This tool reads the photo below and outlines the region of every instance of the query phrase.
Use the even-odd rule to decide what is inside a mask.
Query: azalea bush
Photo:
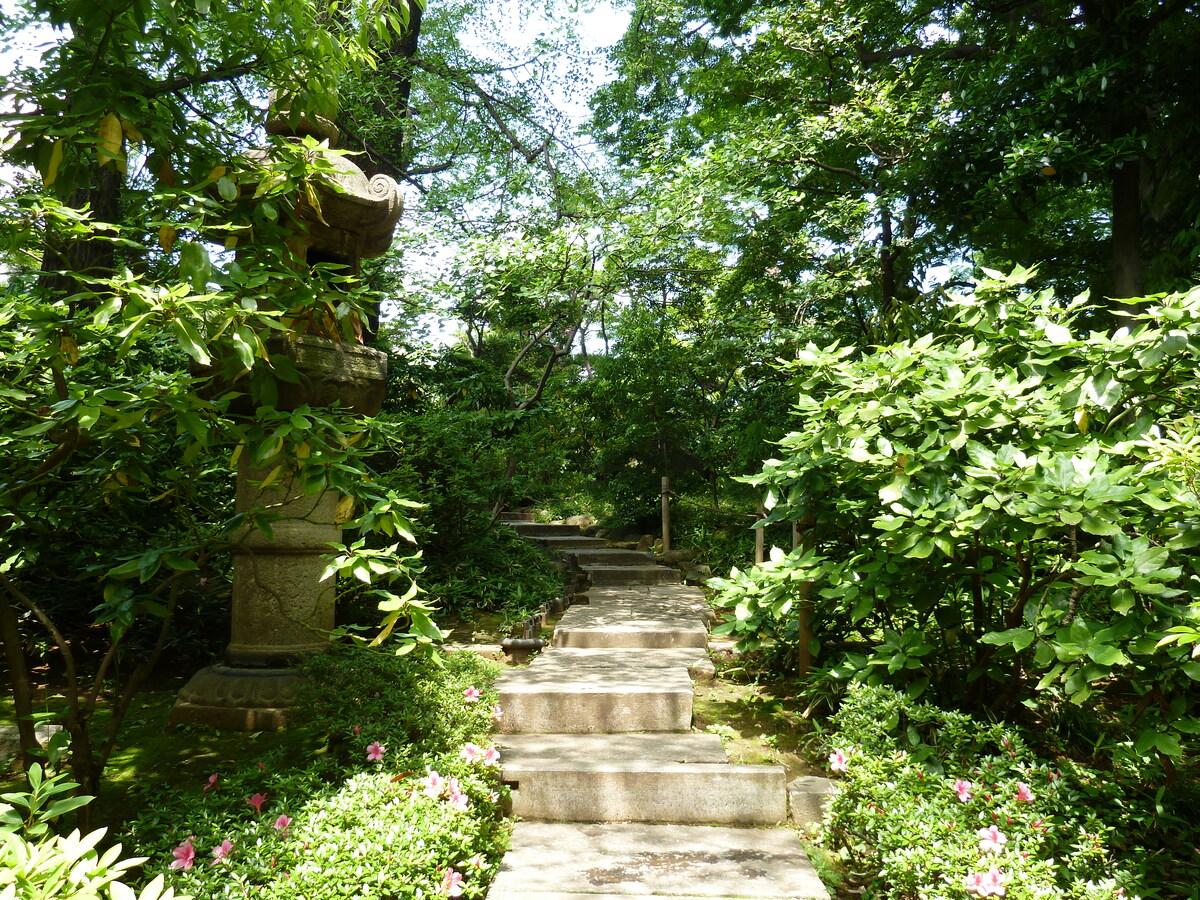
[[[1070,715],[1064,708],[1103,710],[1099,749],[1142,765],[1160,764],[1169,782],[1197,731],[1200,566],[1195,551],[1200,540],[1200,290],[1147,299],[1125,327],[1112,332],[1088,330],[1093,311],[1083,297],[1071,302],[1023,287],[1031,272],[980,282],[973,293],[950,301],[941,331],[872,350],[808,346],[786,365],[795,378],[794,430],[751,482],[766,492],[771,522],[805,521],[805,544],[723,582],[717,601],[733,613],[723,629],[752,649],[768,640],[797,657],[802,609],[811,611],[814,638],[809,649],[838,675],[1003,714],[1031,703],[1050,716]]]
[[[507,833],[500,812],[499,755],[487,742],[497,710],[491,684],[498,667],[468,652],[441,658],[355,649],[322,655],[310,663],[311,683],[300,707],[306,714],[300,725],[322,738],[311,757],[299,760],[272,755],[233,771],[217,770],[201,783],[171,792],[145,785],[146,811],[126,828],[129,839],[147,856],[146,875],[167,874],[169,883],[201,900],[230,897],[309,898],[483,897],[505,847]]]
[[[1173,841],[1185,844],[1199,836],[1195,825],[1159,813],[1152,797],[1128,788],[1111,776],[1059,757],[1052,763],[1036,756],[1018,730],[912,701],[889,688],[854,685],[831,722],[829,766],[839,778],[839,791],[832,801],[820,836],[823,844],[866,889],[866,896],[903,900],[962,900],[967,897],[1050,898],[1109,900],[1120,897],[1187,897],[1196,877],[1195,860],[1177,853]]]

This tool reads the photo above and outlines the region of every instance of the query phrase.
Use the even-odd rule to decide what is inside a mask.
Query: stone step
[[[676,900],[711,900],[715,898],[754,898],[758,900],[829,900],[829,896],[807,858],[794,831],[783,828],[773,829],[637,824],[568,824],[519,822],[514,826],[508,851],[488,894],[488,900],[619,900],[661,898]]]
[[[691,727],[693,688],[686,669],[643,667],[623,671],[559,666],[540,668],[530,667],[506,671],[497,681],[502,717],[497,730],[504,733],[601,733],[605,732],[686,731]]]
[[[677,763],[630,759],[626,761],[589,762],[583,761],[508,763],[503,770],[503,780],[515,786],[511,794],[512,814],[527,819],[578,822],[653,822],[750,826],[776,825],[787,819],[786,775],[783,767],[762,765],[732,765],[728,763]]]
[[[515,765],[528,766],[534,763],[605,762],[640,759],[656,762],[727,763],[727,758],[720,736],[708,733],[686,732],[680,733],[571,734],[514,734],[498,735],[494,742],[501,753],[502,766]]]
[[[703,590],[695,586],[680,584],[660,584],[646,585],[631,584],[627,585],[591,586],[586,592],[588,596],[597,600],[644,600],[658,602],[674,602],[679,608],[690,607],[710,609]]]
[[[633,668],[661,668],[676,667],[687,668],[706,656],[705,651],[698,648],[682,647],[678,648],[549,648],[538,655],[529,668],[534,670],[547,669],[583,668],[622,671]]]
[[[611,585],[636,584],[671,584],[680,582],[680,572],[675,569],[651,564],[642,566],[632,565],[581,565],[591,584],[600,587]]]
[[[580,527],[573,525],[540,523],[524,521],[517,521],[506,523],[521,536],[534,538],[551,537],[582,536]]]
[[[533,512],[515,511],[503,511],[499,517],[499,521],[507,523],[518,522],[532,522],[536,521],[536,517]]]
[[[582,567],[593,566],[649,566],[656,565],[655,559],[652,554],[634,550],[627,550],[611,548],[574,550],[569,554],[576,558],[576,562]]]
[[[555,535],[545,536],[533,536],[531,539],[552,552],[564,554],[587,549],[604,548],[608,546],[608,542],[604,539],[573,534],[560,536]]]
[[[500,740],[503,780],[512,786],[511,813],[525,819],[582,822],[624,821],[690,824],[773,825],[785,820],[787,815],[784,769],[777,766],[728,764],[719,736],[704,734],[557,735],[514,735]]]
[[[574,605],[563,614],[554,630],[553,647],[583,649],[612,648],[675,648],[682,647],[706,649],[708,636],[706,624],[697,611],[675,603],[671,599],[661,600],[649,597],[610,598],[597,602],[589,596],[589,604]]]

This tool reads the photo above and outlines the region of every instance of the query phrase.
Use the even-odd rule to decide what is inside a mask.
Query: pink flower
[[[256,813],[261,814],[262,808],[267,798],[267,793],[255,793],[244,800],[255,809]]]
[[[461,896],[463,889],[462,883],[463,879],[461,875],[452,868],[448,868],[444,876],[439,890],[444,894],[450,897],[455,898]]]
[[[470,686],[464,690],[464,699],[470,703],[477,703],[483,693],[475,686]]]
[[[259,761],[257,764],[260,771],[265,771],[265,766],[263,762]]]
[[[503,710],[499,704],[495,704],[493,707],[492,714],[493,719],[497,722],[503,719]]]
[[[377,741],[367,746],[366,760],[378,762],[382,760],[383,756],[386,751],[386,746]]]
[[[273,827],[278,831],[285,835],[288,833],[288,830],[293,819],[285,814],[281,814],[273,824]]]
[[[446,780],[435,770],[430,769],[425,778],[420,781],[423,787],[423,793],[428,797],[435,799],[439,798],[446,786]]]
[[[219,777],[219,773],[214,773],[209,776],[205,785],[202,790],[202,794],[206,794],[209,790],[216,789]]]
[[[1033,792],[1028,784],[1023,782],[1018,782],[1017,786],[1018,790],[1015,799],[1022,802],[1033,802],[1034,798]]]
[[[359,735],[361,731],[361,727],[359,725],[355,725],[353,730],[355,735]]]
[[[981,829],[976,833],[980,840],[980,851],[998,853],[1002,852],[1004,844],[1008,841],[1007,837],[1002,833],[995,824],[986,828]]]
[[[464,760],[469,763],[474,762],[482,757],[483,749],[476,744],[468,742],[462,747],[461,755]]]
[[[831,771],[847,773],[848,769],[849,754],[839,749],[831,753],[829,757],[829,763]]]
[[[457,779],[452,776],[447,778],[445,783],[446,801],[453,809],[466,812],[469,807],[469,797],[461,790],[461,786]]]
[[[212,863],[214,865],[222,860],[229,858],[233,850],[233,846],[230,840],[226,839],[217,847],[212,850],[213,859]]]
[[[973,796],[971,790],[974,786],[972,782],[957,778],[954,784],[954,789],[960,801],[964,803],[968,802]]]
[[[190,839],[183,842],[171,852],[174,858],[170,865],[170,869],[186,870],[193,866],[195,855],[195,849]]]
[[[973,873],[965,877],[964,886],[967,892],[982,897],[994,896],[1002,897],[1006,894],[1005,884],[1007,877],[1002,871],[994,867],[985,873]]]
[[[493,747],[484,750],[482,761],[485,766],[490,767],[499,766],[501,755],[498,749]]]
[[[469,865],[477,869],[483,868],[484,863],[484,859],[482,855],[477,854],[471,858],[468,862]]]

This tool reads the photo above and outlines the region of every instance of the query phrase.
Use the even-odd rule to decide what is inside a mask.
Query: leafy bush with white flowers
[[[832,723],[830,766],[840,777],[840,790],[831,803],[820,837],[827,851],[839,857],[848,875],[865,888],[864,896],[903,900],[962,900],[974,897],[1004,897],[1010,900],[1110,900],[1140,896],[1166,897],[1195,877],[1177,868],[1189,863],[1150,849],[1154,829],[1187,829],[1186,822],[1155,820],[1154,804],[1111,777],[1061,758],[1051,764],[1037,757],[1015,729],[915,702],[888,688],[853,685]]]
[[[164,796],[147,785],[147,810],[129,829],[141,851],[151,858],[146,872],[168,873],[178,886],[200,899],[254,897],[259,900],[358,898],[483,897],[505,847],[507,831],[500,813],[499,755],[486,744],[496,710],[492,686],[497,666],[467,652],[438,657],[399,656],[359,649],[329,653],[310,662],[312,683],[304,698],[305,727],[327,738],[310,759],[266,758],[240,770],[214,772],[203,785]]]

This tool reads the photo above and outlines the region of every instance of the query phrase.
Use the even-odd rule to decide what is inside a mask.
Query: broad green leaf
[[[204,340],[192,324],[185,319],[175,318],[172,323],[177,338],[183,350],[197,362],[202,365],[207,365],[212,361],[207,351]]]

